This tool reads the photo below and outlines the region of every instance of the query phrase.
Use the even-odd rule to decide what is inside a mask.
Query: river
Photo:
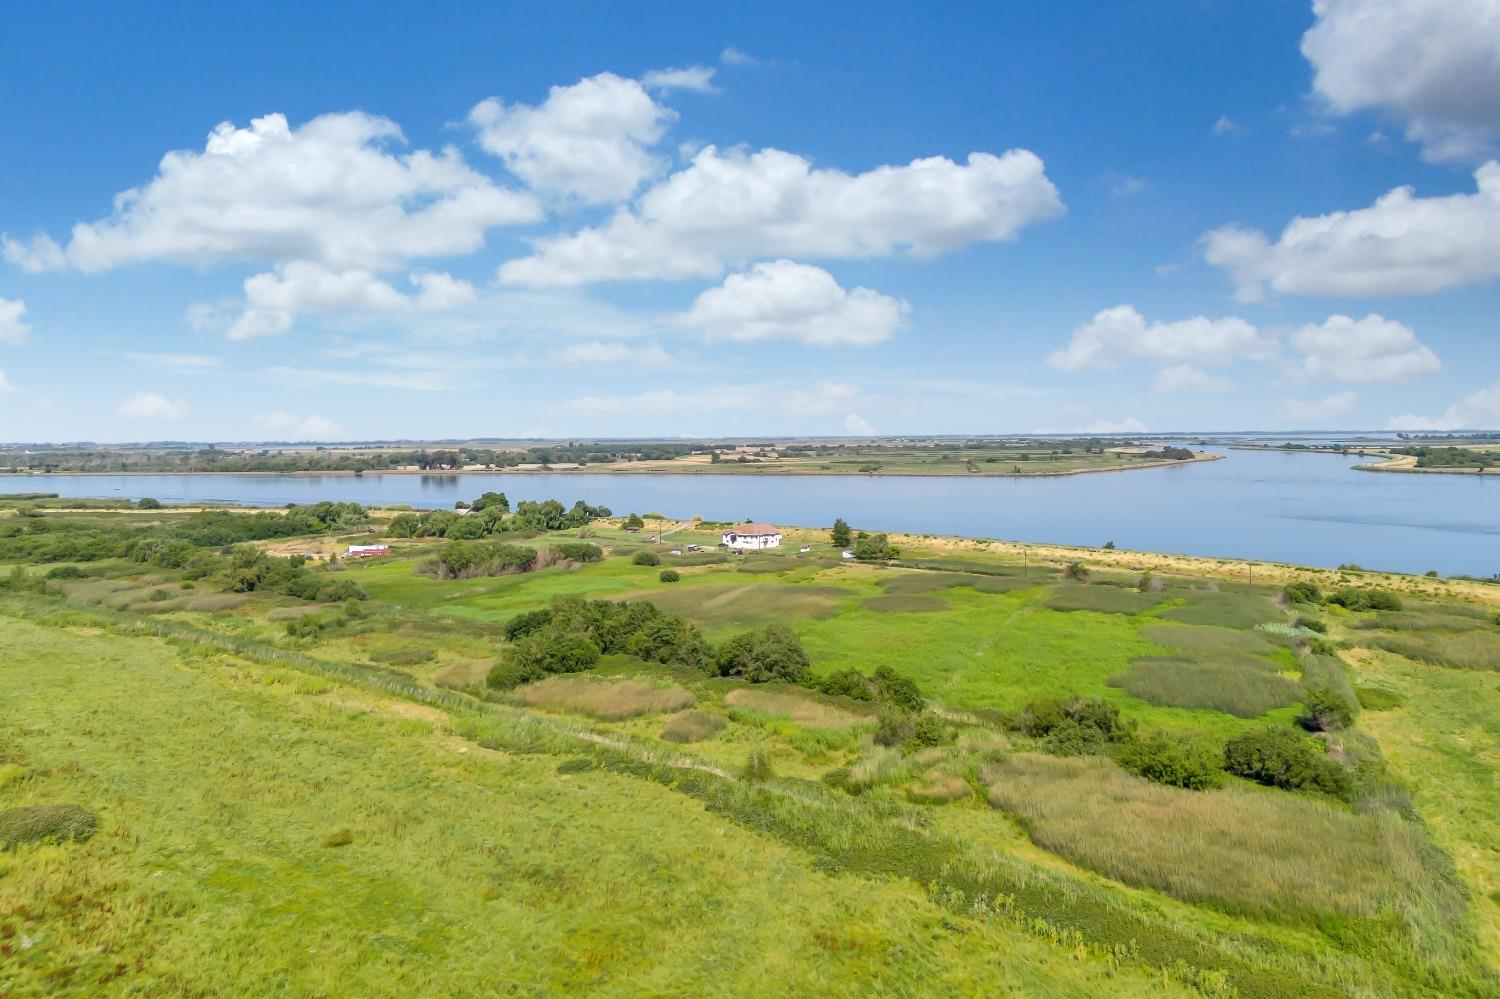
[[[1372,569],[1486,576],[1500,572],[1500,477],[1368,473],[1351,470],[1358,458],[1320,454],[1227,450],[1224,460],[1173,467],[1052,478],[712,475],[578,473],[339,475],[0,475],[0,492],[46,491],[69,497],[153,497],[166,501],[215,501],[266,506],[334,500],[443,509],[492,489],[512,499],[586,499],[620,513],[658,511],[677,518],[698,515],[714,520],[754,519],[791,525],[824,526],[841,516],[858,528],[1096,546],[1112,540],[1119,548],[1333,567],[1350,561]]]

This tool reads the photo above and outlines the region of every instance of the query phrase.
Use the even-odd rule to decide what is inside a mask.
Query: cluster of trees
[[[607,507],[591,505],[580,499],[570,508],[558,500],[520,501],[512,514],[509,502],[504,493],[486,493],[467,507],[469,512],[462,514],[455,511],[405,511],[394,517],[387,531],[389,536],[403,538],[439,537],[454,540],[475,540],[498,534],[515,533],[539,533],[585,527],[592,520],[609,517],[612,511]]]
[[[1393,453],[1417,457],[1416,468],[1473,468],[1481,470],[1500,465],[1500,455],[1493,451],[1485,451],[1461,447],[1439,447],[1421,446],[1394,449]]]
[[[1194,452],[1187,448],[1175,446],[1165,446],[1160,449],[1144,452],[1141,457],[1156,460],[1189,460],[1195,457]]]
[[[715,649],[691,621],[646,602],[589,601],[578,597],[555,598],[548,607],[513,617],[503,628],[509,643],[486,680],[491,688],[506,689],[556,673],[578,672],[594,668],[604,655],[625,654],[647,661],[688,668],[755,683],[772,681],[799,682],[808,677],[809,661],[796,634],[784,625],[773,625],[732,636]]]
[[[369,521],[366,509],[354,503],[320,503],[304,506],[289,505],[283,513],[260,512],[204,511],[165,525],[134,526],[42,517],[19,517],[0,523],[0,559],[39,563],[97,561],[131,556],[138,545],[174,542],[186,549],[226,547],[237,543],[305,535],[335,533],[356,529]]]
[[[354,581],[330,573],[326,565],[319,571],[303,556],[280,557],[272,556],[251,545],[238,545],[222,551],[198,547],[182,540],[157,538],[143,541],[132,548],[128,556],[137,563],[182,570],[185,580],[211,579],[230,592],[269,591],[308,601],[331,602],[366,599],[366,594]]]
[[[436,555],[419,566],[419,571],[428,572],[443,580],[493,576],[533,571],[561,561],[580,563],[601,561],[604,551],[593,543],[561,541],[538,547],[499,542],[454,540],[443,546]]]
[[[1400,611],[1404,605],[1398,595],[1382,589],[1351,586],[1343,586],[1325,595],[1317,584],[1310,581],[1296,581],[1284,587],[1283,593],[1290,602],[1308,604],[1324,604],[1342,607],[1350,611]]]
[[[1005,717],[1005,727],[1036,740],[1042,750],[1059,755],[1109,755],[1125,769],[1159,783],[1196,790],[1221,786],[1229,774],[1278,788],[1316,793],[1347,800],[1353,795],[1355,779],[1349,770],[1325,752],[1323,743],[1288,725],[1274,725],[1248,730],[1219,747],[1199,737],[1161,731],[1142,733],[1112,704],[1092,697],[1037,701]],[[1309,698],[1303,725],[1329,731],[1349,725],[1350,710],[1346,702],[1332,693]]]
[[[899,549],[890,544],[888,535],[884,533],[869,533],[862,530],[855,534],[843,518],[837,518],[832,527],[830,537],[832,544],[839,548],[851,548],[856,558],[865,561],[875,561],[895,558],[899,556]]]

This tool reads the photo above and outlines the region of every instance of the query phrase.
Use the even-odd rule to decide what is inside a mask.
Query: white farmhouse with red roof
[[[779,529],[769,524],[748,522],[736,525],[723,531],[721,545],[736,550],[760,550],[779,547],[783,538]]]

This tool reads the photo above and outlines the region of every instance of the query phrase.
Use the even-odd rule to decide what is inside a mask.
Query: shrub
[[[903,745],[913,736],[915,729],[915,716],[911,713],[895,711],[884,711],[879,717],[873,737],[877,745],[890,747]]]
[[[551,610],[544,608],[514,616],[507,621],[502,629],[507,640],[514,641],[543,627],[551,621]]]
[[[649,602],[587,601],[577,597],[555,598],[548,608],[513,617],[504,628],[512,642],[504,657],[547,673],[572,672],[593,667],[601,654],[627,654],[647,661],[704,669],[712,659],[709,646],[695,626],[679,616],[664,611]]]
[[[1090,571],[1085,564],[1080,561],[1074,561],[1065,568],[1063,574],[1066,579],[1084,583],[1089,582],[1091,577]]]
[[[1130,734],[1129,724],[1121,717],[1118,707],[1098,699],[1076,697],[1064,700],[1053,699],[1034,702],[1026,706],[1012,719],[1010,727],[1028,736],[1041,740],[1045,748],[1058,755],[1079,755],[1102,751],[1107,745],[1121,741]]]
[[[162,508],[162,504],[158,500],[148,497],[143,497],[136,504],[137,508],[141,510],[157,510]]]
[[[917,804],[945,804],[971,796],[973,791],[969,784],[959,776],[943,773],[932,773],[907,788],[906,794],[908,799]]]
[[[567,634],[558,636],[532,636],[522,639],[507,649],[507,656],[514,661],[532,664],[545,674],[572,673],[582,672],[593,668],[598,664],[601,654],[600,647],[585,634]]]
[[[640,551],[633,556],[632,561],[633,565],[646,566],[659,566],[661,563],[661,557],[652,551]]]
[[[720,676],[738,677],[752,683],[780,680],[790,682],[797,682],[807,678],[810,662],[795,632],[782,624],[773,624],[761,629],[744,632],[725,641],[715,655],[715,665]]]
[[[664,583],[673,583],[679,581],[681,577],[677,570],[668,568],[662,571],[659,575],[659,580]]]
[[[324,846],[330,848],[338,848],[352,844],[353,840],[352,833],[346,829],[342,829],[326,834],[322,841]]]
[[[898,549],[890,545],[888,535],[884,533],[862,535],[856,539],[853,550],[856,559],[864,561],[871,561],[895,558],[899,553]]]
[[[489,671],[486,677],[486,685],[493,690],[506,691],[541,678],[545,674],[535,663],[514,661],[508,658],[501,658]]]
[[[370,655],[371,661],[381,664],[396,666],[411,666],[434,661],[437,655],[432,649],[415,647],[378,650]]]
[[[1352,782],[1347,771],[1334,760],[1325,755],[1320,744],[1291,728],[1280,726],[1249,730],[1226,743],[1223,768],[1230,773],[1263,784],[1290,790],[1314,791],[1347,801],[1352,793]]]
[[[1310,581],[1298,581],[1285,585],[1283,592],[1287,599],[1293,603],[1321,603],[1321,589],[1317,584]]]
[[[82,842],[93,836],[97,829],[97,818],[91,810],[77,804],[53,804],[55,805],[23,806],[0,811],[0,849],[12,849],[22,844],[45,841],[67,841]]]
[[[953,729],[944,719],[935,713],[925,711],[916,715],[911,736],[906,742],[906,748],[913,749],[944,745],[953,741]]]
[[[1192,740],[1162,732],[1154,732],[1143,738],[1131,738],[1122,743],[1116,755],[1116,760],[1124,769],[1157,783],[1194,790],[1204,790],[1220,786],[1224,783],[1223,752],[1206,746],[1201,740]]]
[[[1353,722],[1353,711],[1344,695],[1330,688],[1312,689],[1307,693],[1304,710],[1298,719],[1298,723],[1307,730],[1315,732],[1327,732],[1348,727]]]
[[[1402,609],[1401,599],[1388,591],[1355,587],[1343,587],[1328,596],[1327,603],[1345,608],[1351,611],[1398,611]]]
[[[297,639],[316,639],[331,626],[331,621],[318,615],[307,614],[289,621],[286,626],[286,632],[289,637]]]
[[[751,751],[741,772],[741,776],[745,781],[756,784],[765,782],[774,776],[770,753],[763,748],[756,748]]]
[[[1320,619],[1303,616],[1298,616],[1295,621],[1294,626],[1300,628],[1320,634],[1326,634],[1327,628],[1326,623]]]
[[[46,573],[44,578],[49,580],[64,579],[76,579],[85,578],[87,574],[79,567],[71,565],[65,565],[52,568]]]

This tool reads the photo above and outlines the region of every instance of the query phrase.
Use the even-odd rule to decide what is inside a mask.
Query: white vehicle
[[[855,557],[854,552],[845,550],[841,552],[841,557],[844,559],[854,559]]]

